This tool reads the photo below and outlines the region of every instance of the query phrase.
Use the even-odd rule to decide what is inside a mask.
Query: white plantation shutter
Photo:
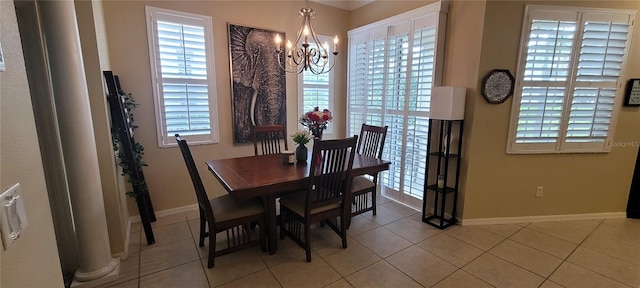
[[[160,147],[175,144],[174,135],[188,136],[191,143],[211,143],[217,141],[217,122],[213,116],[216,109],[215,104],[215,88],[213,84],[213,56],[213,47],[211,39],[211,21],[210,17],[147,7],[149,43],[154,86],[154,92],[159,142]]]
[[[299,116],[317,107],[320,109],[329,109],[330,111],[334,111],[333,104],[333,98],[331,94],[333,90],[334,69],[326,73],[316,75],[309,70],[299,74],[298,79],[299,83],[298,86],[300,90],[299,93],[302,97],[299,102]],[[321,43],[333,43],[333,39],[327,36],[317,35]],[[333,132],[332,123],[330,122],[324,133],[329,134]],[[315,43],[310,43],[310,48],[315,48]],[[331,53],[331,46],[329,46],[329,53]]]
[[[561,121],[565,89],[560,87],[522,87],[520,108],[516,138],[516,143],[550,143],[554,144],[559,136],[560,124]]]
[[[416,23],[414,30],[411,51],[410,80],[407,112],[407,142],[413,145],[406,147],[406,162],[410,163],[405,170],[406,179],[411,179],[404,183],[404,191],[416,197],[422,197],[424,187],[427,151],[429,114],[431,93],[431,86],[433,88],[436,34],[435,23],[425,23],[425,27],[420,30]]]
[[[438,35],[444,33],[444,27],[439,24],[447,21],[439,18],[442,3],[436,3],[404,15],[400,15],[378,25],[372,25],[350,31],[349,69],[348,130],[350,134],[358,134],[362,123],[383,126],[389,126],[383,156],[385,160],[391,161],[390,169],[380,175],[383,191],[386,195],[411,205],[416,205],[413,199],[421,199],[424,191],[426,152],[431,91],[436,78],[436,55],[438,51],[442,52],[442,43],[438,44]]]
[[[385,50],[385,41],[386,29],[379,29],[350,39],[349,60],[349,75],[348,120],[347,135],[359,135],[362,123],[366,123],[378,126],[382,125],[383,106]]]
[[[565,95],[565,86],[567,85],[571,62],[572,50],[576,29],[576,13],[554,13],[548,17],[555,20],[539,19],[532,19],[530,35],[527,45],[526,63],[524,69],[520,101],[520,111],[518,117],[518,125],[516,135],[516,143],[544,143],[548,149],[553,149],[559,134]]]
[[[576,83],[573,94],[566,136],[566,142],[590,143],[604,143],[609,135],[609,130],[614,111],[614,106],[617,88],[617,83],[621,73],[629,29],[629,25],[624,23],[588,21],[589,15],[584,15],[585,21],[576,76]],[[617,21],[624,21],[624,18]]]
[[[405,156],[406,144],[404,146],[407,128],[405,121],[406,94],[407,90],[408,75],[407,75],[409,52],[409,24],[407,24],[389,27],[387,36],[386,55],[385,64],[386,68],[380,75],[387,79],[378,86],[383,87],[386,107],[385,111],[383,112],[385,125],[389,126],[385,148],[385,153],[390,158],[384,158],[389,160],[393,163],[388,173],[383,174],[384,183],[390,188],[399,191],[403,191],[403,182],[412,182],[403,179],[404,173],[403,168],[405,161]],[[411,194],[411,190],[405,190],[405,193]]]
[[[364,108],[367,80],[367,48],[366,37],[354,37],[349,40],[350,44],[349,51],[349,75],[348,94],[347,135],[359,135],[361,124],[365,122]]]
[[[517,153],[608,152],[608,143],[612,136],[612,124],[619,109],[615,104],[620,94],[620,76],[622,72],[630,38],[631,21],[635,16],[626,11],[596,13],[593,9],[584,11],[563,7],[528,6],[526,16],[527,22],[524,29],[521,47],[520,71],[514,99],[508,152]]]

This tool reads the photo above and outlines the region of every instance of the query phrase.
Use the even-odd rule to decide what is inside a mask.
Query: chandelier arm
[[[310,70],[312,73],[317,75],[330,72],[333,68],[335,65],[335,58],[334,56],[333,60],[328,68],[327,67],[326,65],[321,67],[323,68],[319,70],[312,67],[311,68]]]
[[[309,16],[306,17],[308,17],[307,22],[308,20],[308,26],[310,31],[311,37],[312,38],[317,50],[320,51],[321,55],[326,56],[328,57],[329,53],[329,52],[326,47],[323,46],[321,42],[318,38],[316,33],[312,25],[311,24],[311,20]]]

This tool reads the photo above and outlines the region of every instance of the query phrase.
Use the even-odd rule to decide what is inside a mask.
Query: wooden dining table
[[[209,171],[214,175],[233,198],[240,201],[255,198],[262,198],[265,204],[269,252],[273,255],[277,250],[277,233],[276,198],[286,194],[307,189],[310,164],[306,162],[291,164],[283,164],[281,154],[254,156],[213,160],[206,161]],[[390,162],[356,153],[354,160],[351,176],[357,176],[365,174],[374,174],[389,169]]]

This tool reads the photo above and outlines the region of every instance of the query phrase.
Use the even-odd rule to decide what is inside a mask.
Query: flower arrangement
[[[292,137],[293,141],[299,145],[303,145],[307,143],[311,140],[311,135],[309,131],[303,130],[297,130],[297,131],[290,135]]]
[[[300,117],[299,122],[304,126],[309,128],[312,134],[316,137],[321,137],[322,131],[326,129],[328,123],[333,119],[331,111],[327,109],[320,111],[319,107],[315,107],[314,109],[310,111],[305,113]]]

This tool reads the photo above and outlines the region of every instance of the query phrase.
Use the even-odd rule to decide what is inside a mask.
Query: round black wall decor
[[[499,104],[504,102],[513,94],[514,90],[514,78],[512,74],[508,70],[504,69],[494,69],[485,76],[482,82],[482,86],[481,93],[490,104]]]

